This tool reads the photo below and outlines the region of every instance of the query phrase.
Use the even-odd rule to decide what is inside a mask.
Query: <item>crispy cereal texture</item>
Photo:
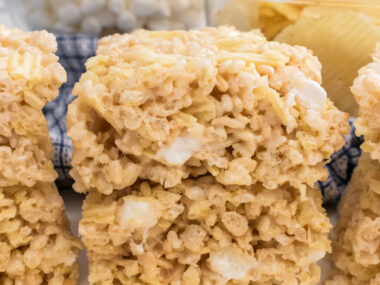
[[[334,276],[329,280],[325,282],[325,285],[376,285],[380,284],[380,164],[375,160],[371,160],[368,154],[364,154],[340,203],[339,210],[340,218],[337,225],[333,231],[333,259],[337,269]]]
[[[87,247],[90,264],[89,284],[173,284],[190,285],[205,284],[209,285],[230,284],[317,284],[320,277],[320,270],[316,263],[330,248],[327,234],[330,228],[329,221],[321,205],[321,196],[319,190],[308,188],[305,192],[285,185],[271,191],[257,184],[252,186],[222,186],[211,175],[194,180],[186,180],[181,184],[165,190],[162,185],[139,181],[132,186],[107,196],[94,191],[89,194],[84,202],[82,219],[78,228],[84,243]]]
[[[228,27],[220,27],[194,31],[149,32],[141,30],[130,34],[107,37],[100,41],[96,57],[90,59],[87,63],[87,71],[76,85],[73,92],[79,98],[69,107],[68,120],[68,134],[73,139],[74,150],[71,175],[76,181],[74,187],[77,192],[96,190],[106,195],[133,184],[138,178],[151,180],[169,187],[180,184],[182,179],[211,173],[219,183],[226,185],[249,185],[261,181],[266,188],[273,189],[286,183],[299,188],[314,184],[317,180],[326,178],[327,173],[323,167],[325,159],[344,144],[343,133],[348,132],[348,116],[335,108],[320,85],[321,77],[321,64],[307,49],[268,41],[256,31],[244,33]]]
[[[54,54],[57,48],[55,37],[45,31],[26,33],[16,29],[6,29],[0,25],[0,162],[0,187],[11,186],[21,184],[31,187],[38,181],[54,181],[56,177],[53,166],[50,160],[52,148],[48,132],[48,126],[41,110],[43,106],[57,96],[59,88],[66,79],[66,73],[63,68],[58,62],[58,58]]]
[[[359,74],[354,83],[351,89],[359,106],[359,117],[355,122],[356,132],[358,136],[363,135],[365,140],[362,146],[363,150],[371,153],[371,158],[376,159],[380,161],[380,112],[379,114],[380,106],[380,43],[379,43],[375,52],[372,56],[373,62],[359,70]]]
[[[28,285],[48,284],[53,285],[66,285],[77,284],[78,272],[77,258],[81,247],[80,241],[72,236],[69,230],[69,224],[64,214],[64,204],[53,183],[37,183],[34,187],[30,188],[23,186],[15,186],[0,188],[0,284],[9,285],[17,284]]]

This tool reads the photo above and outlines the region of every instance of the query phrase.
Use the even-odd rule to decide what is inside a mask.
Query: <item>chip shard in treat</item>
[[[72,285],[77,284],[78,274],[78,265],[76,261],[79,251],[82,247],[81,242],[70,233],[69,223],[64,214],[64,206],[63,201],[53,183],[42,183],[38,182],[32,187],[20,186],[0,187],[0,284],[59,284]]]
[[[380,163],[376,160],[371,160],[369,154],[364,153],[343,197],[339,206],[339,219],[338,223],[334,229],[332,237],[333,243],[333,251],[332,258],[335,264],[335,270],[332,275],[324,284],[327,285],[375,285],[380,284]]]
[[[358,76],[355,80],[351,89],[354,95],[356,101],[359,106],[359,115],[354,124],[356,128],[356,134],[359,136],[364,135],[364,142],[361,147],[365,151],[370,153],[372,159],[380,160],[380,116],[379,112],[380,108],[380,42],[372,56],[373,61],[359,70]]]
[[[75,180],[74,189],[79,192],[89,192],[96,190],[104,194],[110,194],[115,190],[120,190],[135,183],[137,179],[147,179],[169,187],[179,185],[183,179],[200,176],[209,173],[215,177],[218,183],[226,185],[249,185],[259,182],[269,189],[274,189],[287,183],[296,188],[312,187],[316,181],[326,178],[327,172],[323,167],[330,155],[344,144],[343,134],[349,131],[348,115],[338,110],[329,99],[321,86],[321,64],[306,48],[268,41],[258,31],[240,32],[231,27],[220,27],[187,32],[183,31],[152,32],[140,30],[130,34],[109,36],[100,40],[96,56],[87,61],[87,71],[75,86],[73,92],[78,97],[69,107],[67,122],[69,135],[72,139],[74,148],[71,175]]]
[[[134,185],[108,195],[93,191],[87,197],[83,205],[83,213],[79,228],[83,241],[87,248],[90,265],[89,281],[91,285],[110,284],[192,284],[259,284],[317,284],[320,277],[320,269],[316,263],[330,250],[330,243],[327,236],[331,226],[323,208],[320,192],[314,188],[308,188],[304,191],[292,187],[287,184],[274,189],[267,189],[259,183],[249,186],[230,185],[224,186],[218,183],[213,176],[207,175],[196,179],[187,179],[172,188],[165,188],[160,184],[147,181],[138,181]]]
[[[17,29],[10,29],[0,26],[0,82],[1,86],[0,99],[0,187],[6,187],[21,184],[31,187],[38,181],[53,182],[57,176],[54,170],[54,166],[50,160],[52,152],[52,146],[48,131],[48,126],[43,114],[42,109],[46,103],[53,100],[58,96],[59,88],[66,79],[66,72],[58,62],[58,58],[54,53],[57,49],[57,44],[54,36],[44,31],[39,31],[27,33]]]

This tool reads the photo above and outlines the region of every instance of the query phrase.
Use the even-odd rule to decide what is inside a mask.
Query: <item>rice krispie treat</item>
[[[364,154],[339,205],[339,211],[340,217],[338,223],[333,232],[333,258],[336,268],[334,276],[329,280],[325,282],[325,285],[376,285],[380,284],[380,164],[375,160],[371,160],[368,154]]]
[[[261,181],[266,188],[273,189],[288,182],[294,187],[303,188],[325,178],[327,174],[323,166],[332,153],[344,144],[343,133],[349,132],[348,116],[335,108],[320,85],[321,79],[321,65],[311,52],[302,47],[294,47],[276,42],[269,42],[258,32],[243,33],[229,27],[222,27],[193,31],[150,32],[142,30],[130,34],[107,37],[100,41],[96,56],[87,62],[87,71],[76,85],[73,92],[79,98],[68,108],[68,134],[73,139],[74,150],[71,175],[75,180],[75,191],[82,192],[94,190],[107,194],[133,184],[137,178],[147,179],[163,184],[166,188],[178,185],[182,179],[211,173],[219,183],[226,185],[249,185]]]
[[[31,188],[24,186],[15,186],[0,188],[0,283],[6,285],[18,284],[29,285],[47,284],[56,285],[66,285],[77,284],[78,272],[78,265],[76,261],[81,245],[80,241],[71,235],[68,222],[64,214],[64,204],[53,183],[38,183]]]
[[[364,67],[359,70],[359,74],[354,83],[351,89],[359,106],[359,116],[355,123],[356,128],[356,132],[359,136],[364,134],[365,141],[362,146],[363,150],[371,153],[371,158],[374,159],[380,160],[380,117],[379,113],[380,107],[380,44],[378,44],[376,50],[372,56],[373,62]]]
[[[330,248],[327,234],[330,228],[329,221],[321,205],[321,194],[315,189],[309,188],[303,191],[285,185],[273,190],[267,189],[259,184],[248,186],[224,186],[216,182],[213,176],[205,176],[194,180],[185,180],[177,186],[165,189],[162,185],[146,181],[136,183],[131,187],[105,195],[95,191],[90,193],[84,202],[82,218],[79,229],[83,242],[87,247],[90,264],[89,284],[214,284],[271,284],[317,284],[320,277],[320,270],[316,263]]]
[[[0,25],[0,162],[0,187],[10,186],[20,184],[32,186],[38,181],[54,181],[56,177],[53,166],[50,160],[52,148],[48,132],[48,126],[41,110],[46,103],[54,99],[58,94],[59,88],[66,79],[66,72],[58,62],[58,58],[54,54],[57,48],[55,37],[45,31],[25,33],[17,29],[6,29]]]

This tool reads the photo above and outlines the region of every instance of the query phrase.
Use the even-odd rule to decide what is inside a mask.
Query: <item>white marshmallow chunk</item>
[[[380,63],[371,63],[367,65],[364,69],[369,69],[374,71],[379,74],[380,74]]]
[[[166,19],[163,19],[153,18],[147,21],[147,28],[150,30],[156,31],[159,30],[168,30],[172,29],[172,24],[170,20]]]
[[[81,2],[80,6],[80,10],[83,15],[92,15],[99,12],[105,7],[106,1],[104,0],[85,0]]]
[[[186,29],[200,29],[206,26],[206,17],[203,11],[201,10],[192,9],[185,12],[181,18],[184,24]]]
[[[132,13],[139,17],[149,17],[155,13],[156,9],[156,0],[133,0],[130,7]]]
[[[44,7],[45,1],[43,0],[29,0],[31,5],[34,10],[43,9]]]
[[[53,28],[53,32],[58,33],[67,34],[71,34],[75,32],[74,28],[73,27],[62,22],[58,22],[54,24],[52,30]]]
[[[101,25],[97,19],[93,17],[87,17],[82,21],[81,28],[81,32],[86,33],[84,34],[96,35],[100,34],[100,33],[102,29]]]
[[[108,9],[112,12],[116,14],[119,14],[125,11],[126,7],[125,2],[124,0],[110,0],[108,3]]]
[[[105,28],[111,28],[115,26],[117,18],[115,14],[108,10],[103,10],[105,11],[101,11],[98,15],[97,13],[96,17],[100,25]]]
[[[171,8],[174,13],[181,13],[187,10],[190,6],[190,1],[188,0],[172,0],[168,2],[170,2]]]
[[[156,4],[156,10],[154,14],[154,17],[157,18],[165,18],[170,17],[171,13],[171,9],[169,4],[168,1],[164,0],[158,0]]]
[[[210,269],[222,276],[228,280],[236,280],[243,279],[247,274],[249,270],[257,266],[257,263],[254,258],[240,253],[235,249],[231,247],[226,248],[222,249],[215,252],[211,252],[208,260],[210,265]]]
[[[75,4],[71,3],[67,3],[58,9],[58,15],[62,22],[66,23],[67,24],[73,25],[79,22],[81,18],[81,14],[79,8]]]
[[[34,29],[39,29],[37,30],[44,29],[48,29],[53,25],[51,17],[47,13],[42,10],[39,11],[36,11],[29,14],[28,17],[28,22],[32,27]]]
[[[312,80],[306,80],[299,83],[297,87],[290,90],[289,98],[294,93],[296,97],[302,105],[308,108],[315,109],[321,109],[325,107],[327,99],[327,94],[325,90],[316,82]]]
[[[136,19],[134,15],[129,11],[126,10],[121,14],[118,16],[117,21],[117,27],[123,32],[130,32],[135,29],[136,25]]]
[[[118,215],[120,224],[125,227],[138,228],[144,228],[148,229],[156,225],[161,215],[161,207],[158,201],[152,198],[139,197],[135,196],[129,196],[124,198],[124,202],[119,211]]]
[[[191,158],[192,155],[198,151],[201,147],[197,140],[192,137],[189,136],[185,137],[177,137],[173,144],[169,146],[161,148],[157,153],[157,156],[164,159],[167,163],[174,165],[183,165],[187,160]]]

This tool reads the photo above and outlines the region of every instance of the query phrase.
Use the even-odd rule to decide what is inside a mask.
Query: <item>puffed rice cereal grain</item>
[[[180,184],[182,179],[211,173],[219,183],[226,185],[250,185],[261,181],[267,189],[274,189],[287,183],[294,187],[306,189],[306,185],[312,187],[316,181],[326,178],[327,173],[323,166],[332,153],[343,145],[344,141],[342,134],[348,132],[348,115],[336,109],[321,86],[321,65],[311,52],[302,47],[267,41],[258,31],[241,33],[230,27],[220,27],[186,32],[182,31],[152,32],[140,30],[130,34],[105,37],[100,42],[96,56],[87,61],[87,71],[76,85],[73,92],[79,98],[68,108],[68,133],[73,141],[74,150],[71,175],[76,181],[74,187],[79,193],[97,189],[100,193],[109,194],[133,184],[138,178],[151,180],[169,187]]]
[[[48,132],[48,126],[41,110],[46,103],[55,99],[58,94],[60,86],[66,81],[66,72],[58,62],[58,57],[53,54],[58,47],[54,36],[44,31],[26,33],[16,29],[10,29],[0,26],[0,162],[0,187],[11,186],[21,184],[31,187],[38,181],[53,182],[56,177],[53,165],[50,160],[52,147]]]
[[[329,280],[325,282],[325,285],[376,285],[380,284],[380,165],[377,160],[371,160],[368,154],[364,154],[339,205],[339,210],[340,218],[337,225],[333,231],[333,253],[332,257],[336,267],[334,274]]]
[[[372,56],[373,62],[359,70],[359,74],[354,83],[351,89],[359,106],[359,116],[355,122],[356,132],[358,136],[363,135],[365,140],[362,146],[363,150],[371,153],[371,158],[376,159],[380,161],[380,117],[379,113],[380,107],[380,43],[379,43],[376,50]]]
[[[215,178],[209,175],[195,180],[185,180],[180,184],[165,190],[160,184],[145,181],[141,181],[128,188],[105,195],[95,191],[90,193],[84,202],[82,219],[78,229],[87,248],[90,265],[89,282],[94,285],[107,284],[147,284],[210,285],[233,284],[317,284],[320,277],[320,270],[316,263],[330,250],[330,243],[327,237],[330,227],[329,221],[321,205],[321,193],[315,189],[309,188],[304,191],[284,185],[274,190],[269,190],[259,184],[248,186],[224,186],[216,182]]]
[[[78,266],[76,259],[82,246],[79,240],[71,235],[69,228],[69,223],[64,214],[64,204],[53,183],[42,183],[38,182],[31,188],[24,186],[15,186],[0,188],[0,284],[7,285],[17,284],[28,285],[48,284],[53,285],[77,285],[78,273]]]

